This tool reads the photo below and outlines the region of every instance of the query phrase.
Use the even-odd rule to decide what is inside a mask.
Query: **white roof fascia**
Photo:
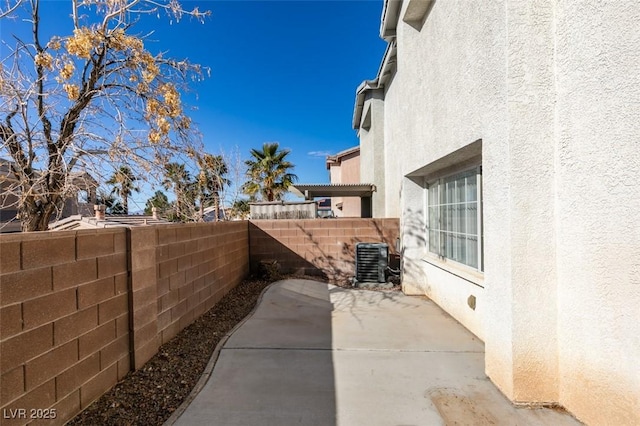
[[[356,130],[360,130],[366,94],[370,90],[382,89],[395,70],[396,58],[396,52],[397,52],[395,39],[388,43],[379,68],[377,76],[374,80],[365,80],[359,85],[356,91],[356,96],[353,119],[352,122],[352,128]]]
[[[359,131],[361,125],[365,99],[367,91],[384,88],[384,85],[395,70],[396,56],[396,29],[403,0],[385,0],[383,6],[380,30],[380,37],[384,39],[388,43],[380,65],[376,79],[363,81],[358,87],[356,91],[356,97],[352,122],[352,128]]]
[[[366,80],[361,83],[358,87],[356,91],[356,97],[354,109],[354,113],[352,121],[352,129],[359,130],[361,122],[362,114],[364,106],[366,92],[370,90],[379,88],[377,77],[376,79],[372,80]]]
[[[396,36],[396,30],[400,12],[402,5],[402,0],[385,0],[383,8],[380,30],[380,37],[387,41]]]
[[[384,88],[385,84],[389,78],[395,70],[396,58],[397,50],[396,46],[397,46],[395,39],[390,41],[389,41],[382,60],[379,69],[377,77],[379,88]]]

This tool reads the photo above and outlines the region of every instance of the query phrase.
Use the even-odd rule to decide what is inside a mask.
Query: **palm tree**
[[[111,193],[101,190],[97,193],[97,203],[105,206],[105,213],[112,215],[120,215],[125,214],[124,207],[121,202],[114,197],[113,190]]]
[[[188,216],[186,208],[189,203],[189,198],[190,186],[192,185],[190,175],[184,164],[174,163],[169,163],[165,165],[165,178],[163,181],[163,186],[167,189],[172,189],[176,197],[175,206],[175,218],[179,220],[186,220]]]
[[[297,176],[289,172],[296,166],[286,160],[287,155],[291,152],[287,149],[279,150],[279,144],[275,142],[273,143],[264,143],[262,150],[252,149],[251,152],[252,159],[245,161],[246,166],[248,167],[247,174],[250,180],[243,187],[243,191],[253,199],[259,194],[264,201],[272,201],[281,200],[291,184],[297,180]]]
[[[225,176],[228,172],[228,168],[224,158],[220,155],[205,154],[204,156],[198,158],[197,161],[200,168],[200,172],[198,178],[198,196],[200,200],[200,219],[203,219],[205,205],[212,201],[215,209],[215,221],[217,221],[219,216],[220,202],[220,194],[230,182]]]
[[[114,192],[122,199],[123,209],[125,214],[128,214],[128,199],[132,192],[139,192],[139,189],[133,183],[138,180],[129,167],[125,165],[116,170],[110,179],[106,183],[113,186],[112,192]]]
[[[234,202],[231,207],[231,215],[233,218],[245,220],[250,214],[250,209],[249,200],[240,199]]]
[[[144,215],[152,215],[154,206],[157,210],[159,214],[164,214],[169,209],[170,205],[169,201],[166,195],[161,191],[156,191],[152,197],[147,200],[144,211]]]

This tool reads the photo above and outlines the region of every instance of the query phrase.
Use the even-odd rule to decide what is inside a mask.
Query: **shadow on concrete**
[[[289,279],[274,283],[265,294],[256,311],[226,342],[209,381],[178,421],[180,425],[268,426],[273,425],[428,425],[459,424],[578,425],[576,421],[565,414],[551,410],[516,409],[484,375],[484,346],[477,338],[429,300],[421,297],[408,297],[399,292],[380,292],[346,289],[311,280]]]
[[[336,425],[336,390],[332,353],[332,332],[331,313],[333,309],[327,286],[308,280],[286,280],[272,286],[267,290],[253,315],[229,338],[221,352],[209,381],[175,424],[179,425],[274,426],[301,424],[306,425]]]

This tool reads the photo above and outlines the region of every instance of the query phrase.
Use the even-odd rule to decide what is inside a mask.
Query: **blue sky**
[[[182,55],[211,68],[211,78],[199,85],[199,110],[195,115],[209,150],[215,151],[221,146],[238,146],[243,154],[267,141],[278,141],[284,147],[291,149],[291,158],[301,182],[314,183],[329,182],[324,162],[326,153],[334,153],[356,145],[358,141],[351,124],[356,86],[364,79],[375,77],[385,46],[378,36],[382,1],[224,1],[206,3],[213,15],[204,27],[193,24],[178,26],[193,38],[206,40],[206,47],[176,43],[169,47],[177,56]]]
[[[184,1],[185,8],[197,7],[213,12],[203,25],[189,18],[172,24],[165,18],[146,17],[136,27],[135,32],[153,29],[153,44],[145,43],[153,51],[165,51],[169,57],[184,58],[210,68],[211,76],[193,86],[195,94],[187,96],[186,102],[196,108],[191,115],[203,135],[207,151],[214,153],[229,152],[237,147],[242,157],[247,159],[250,148],[259,148],[263,143],[276,141],[291,151],[290,159],[296,166],[295,172],[303,183],[328,183],[324,157],[359,144],[351,123],[356,88],[362,80],[374,78],[386,46],[378,34],[383,0],[338,1]],[[45,33],[59,33],[58,23],[66,21],[69,12],[68,1],[45,1],[43,8]],[[9,28],[0,29],[3,39],[8,36]]]

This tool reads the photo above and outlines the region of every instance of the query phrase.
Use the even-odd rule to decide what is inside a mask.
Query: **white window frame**
[[[482,165],[476,165],[478,166],[459,169],[454,172],[434,177],[425,177],[424,187],[425,237],[426,244],[425,251],[431,257],[437,258],[443,262],[451,262],[464,268],[482,273],[484,269],[483,248],[482,185]],[[440,241],[438,252],[431,251],[429,209],[430,205],[429,194],[429,188],[434,185],[438,185],[438,207],[444,205],[442,195],[445,180],[454,176],[462,175],[475,170],[476,177],[476,196],[477,206],[476,225],[477,235],[465,232],[460,234],[463,235],[477,237],[477,267],[472,265],[460,262],[446,256],[447,249],[444,245],[445,241]],[[438,232],[445,232],[440,225]],[[443,217],[439,214],[439,221]]]

